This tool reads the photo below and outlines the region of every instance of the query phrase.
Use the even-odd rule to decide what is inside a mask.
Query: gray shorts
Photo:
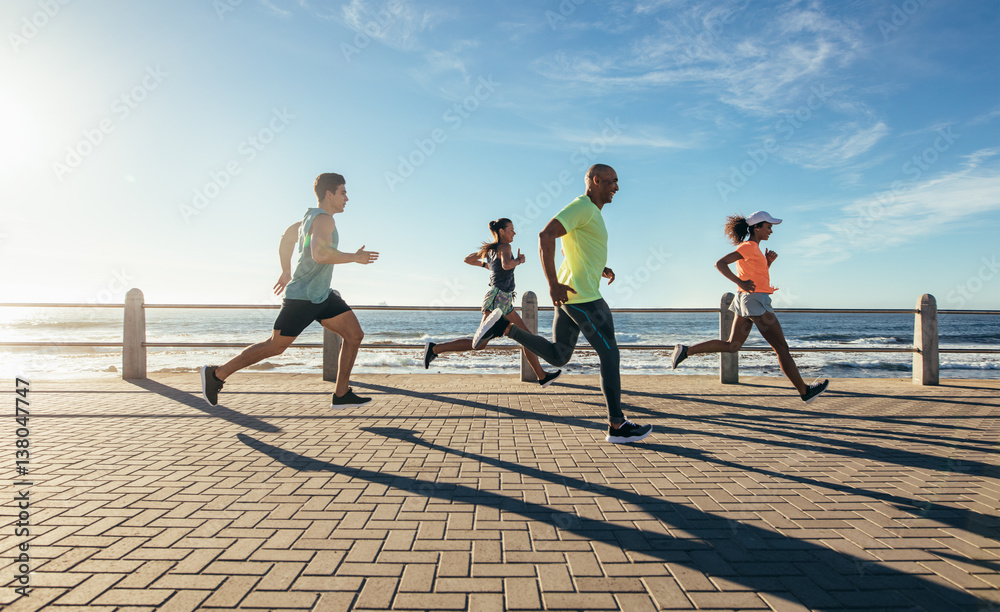
[[[750,293],[738,292],[731,304],[729,309],[738,315],[745,318],[750,318],[760,316],[767,312],[775,313],[771,303],[771,295],[767,293]]]

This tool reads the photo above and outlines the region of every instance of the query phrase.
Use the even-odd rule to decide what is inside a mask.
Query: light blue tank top
[[[311,256],[309,231],[312,223],[318,215],[329,214],[319,208],[309,208],[305,214],[298,232],[298,249],[299,257],[291,280],[285,288],[285,297],[289,299],[308,300],[314,303],[321,303],[327,299],[332,291],[331,286],[334,265],[318,263]],[[330,244],[335,250],[339,244],[339,234],[335,226]]]

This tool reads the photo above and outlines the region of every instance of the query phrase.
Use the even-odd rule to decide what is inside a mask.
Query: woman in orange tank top
[[[743,346],[754,324],[777,354],[781,370],[795,387],[803,400],[808,403],[826,390],[829,380],[808,385],[803,380],[791,355],[781,327],[772,308],[770,296],[778,288],[770,286],[769,269],[777,257],[777,253],[767,250],[761,253],[760,242],[769,239],[773,226],[782,222],[763,211],[757,211],[747,218],[738,215],[728,216],[725,227],[726,236],[736,245],[736,250],[724,256],[715,264],[720,273],[740,288],[730,307],[735,316],[729,340],[711,340],[690,346],[676,344],[670,360],[674,369],[690,355],[725,352],[735,353]],[[735,275],[729,266],[734,263],[738,266]]]

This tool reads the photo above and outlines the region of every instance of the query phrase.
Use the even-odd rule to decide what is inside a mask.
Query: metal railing
[[[102,347],[122,349],[122,379],[145,379],[147,372],[147,348],[242,348],[248,345],[244,342],[147,342],[146,336],[145,310],[150,309],[280,309],[279,305],[183,304],[145,304],[142,292],[138,289],[130,289],[123,304],[37,303],[0,303],[0,307],[45,308],[124,308],[123,341],[119,342],[62,341],[54,342],[0,342],[0,347]],[[1000,315],[1000,310],[937,310],[935,298],[928,293],[919,298],[915,309],[774,309],[778,313],[836,314],[915,314],[913,345],[908,347],[788,347],[794,352],[910,353],[913,357],[912,379],[915,384],[939,385],[939,353],[1000,353],[1000,349],[979,348],[971,349],[941,349],[938,345],[938,315]],[[728,340],[734,315],[729,307],[735,295],[725,293],[718,308],[630,308],[612,309],[613,313],[715,313],[720,316],[719,338]],[[306,349],[323,348],[323,379],[336,381],[341,338],[324,328],[323,343],[296,343],[292,347]],[[734,353],[720,353],[720,383],[735,384],[739,382],[738,351],[772,351],[770,347],[744,346]],[[552,311],[553,307],[539,307],[535,293],[528,291],[522,295],[521,316],[530,332],[537,333],[539,311]],[[400,311],[479,312],[479,307],[380,306],[352,306],[353,310]],[[423,349],[423,344],[379,343],[362,343],[361,349]],[[623,350],[666,350],[674,347],[662,345],[623,344],[618,347]],[[536,379],[523,354],[521,360],[521,380],[530,382]],[[492,346],[490,350],[520,351],[520,346]],[[579,350],[593,350],[586,345]]]

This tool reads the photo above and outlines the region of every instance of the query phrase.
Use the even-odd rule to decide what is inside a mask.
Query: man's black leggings
[[[564,304],[555,310],[553,322],[553,342],[512,325],[508,336],[522,345],[553,366],[560,367],[569,362],[581,331],[596,351],[600,361],[601,386],[607,406],[610,423],[619,424],[625,420],[620,405],[621,386],[620,379],[620,353],[616,342],[612,314],[605,300],[576,304]]]

